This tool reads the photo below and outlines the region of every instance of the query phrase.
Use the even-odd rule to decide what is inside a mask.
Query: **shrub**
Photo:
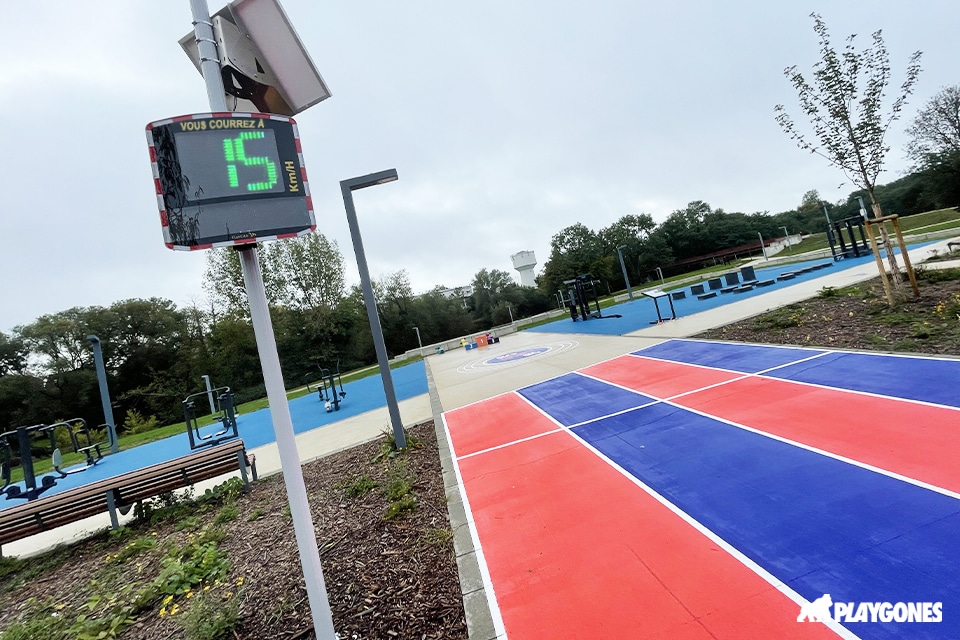
[[[239,606],[239,596],[232,594],[224,598],[202,592],[199,596],[192,599],[189,607],[180,620],[187,640],[222,640],[235,636],[232,632],[240,623]]]
[[[131,409],[127,411],[124,423],[124,427],[129,433],[136,434],[147,432],[157,428],[158,424],[158,419],[154,415],[144,418],[140,412],[135,409]]]

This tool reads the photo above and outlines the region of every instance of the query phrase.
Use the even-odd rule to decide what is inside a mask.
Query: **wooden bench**
[[[246,467],[250,467],[253,480],[257,480],[255,461],[247,457],[243,441],[235,439],[168,461],[64,491],[45,496],[0,510],[0,545],[4,544],[105,512],[109,512],[113,529],[119,529],[118,511],[126,512],[130,506],[152,497],[239,470],[248,491],[249,485]]]

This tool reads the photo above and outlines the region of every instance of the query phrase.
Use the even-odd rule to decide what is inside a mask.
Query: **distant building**
[[[473,285],[467,285],[462,287],[450,288],[441,290],[440,294],[449,299],[458,298],[464,301],[464,306],[466,306],[466,299],[473,295],[474,289]]]
[[[521,285],[528,287],[535,287],[536,285],[534,270],[537,262],[533,251],[521,251],[511,256],[514,267],[520,274]]]

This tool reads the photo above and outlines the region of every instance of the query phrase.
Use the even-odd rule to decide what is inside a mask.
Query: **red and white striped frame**
[[[301,236],[316,230],[316,222],[297,124],[292,118],[274,114],[238,112],[208,112],[174,117],[148,123],[145,130],[147,139],[158,207],[160,216],[164,242],[167,247],[174,250],[190,251],[240,245]],[[298,232],[204,244],[187,247],[174,245],[171,239],[167,214],[164,203],[162,185],[160,180],[152,132],[153,128],[183,121],[207,119],[213,118],[261,118],[291,123],[297,154],[310,222],[310,228]]]

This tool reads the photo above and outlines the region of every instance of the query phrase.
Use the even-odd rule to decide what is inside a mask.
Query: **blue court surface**
[[[316,392],[288,401],[295,434],[299,434],[386,406],[381,377],[377,374],[344,384],[346,395],[339,411],[327,413]],[[191,452],[187,435],[183,433],[105,456],[99,463],[83,472],[58,480],[56,485],[43,494],[45,496],[186,455]],[[268,408],[238,416],[238,432],[248,450],[272,443],[276,440]],[[424,363],[422,361],[391,370],[397,399],[401,401],[428,393]],[[21,500],[0,500],[0,510],[20,504]],[[216,426],[212,425],[201,431],[214,430]]]
[[[960,394],[960,360],[829,351],[687,340],[672,340],[445,414],[462,486],[507,637],[532,638],[526,618],[532,610],[571,637],[588,637],[584,622],[603,618],[604,598],[633,598],[637,611],[617,612],[618,623],[640,637],[701,638],[812,637],[823,624],[796,621],[801,606],[830,595],[833,603],[853,603],[849,619],[838,612],[833,631],[848,639],[960,638]],[[853,619],[859,603],[905,603],[900,610],[928,611],[900,619]],[[611,584],[595,601],[558,584]],[[583,520],[591,539],[552,540],[565,528]],[[755,582],[758,575],[775,587],[761,602]],[[749,614],[731,612],[732,603],[754,598]],[[664,604],[652,621],[645,603],[658,602],[661,591]],[[600,522],[619,533],[609,536],[599,530]],[[567,477],[586,484],[581,495]],[[518,402],[526,402],[534,411],[527,416]],[[644,582],[640,576],[653,572],[658,579]]]
[[[773,280],[773,284],[763,287],[756,287],[746,292],[719,294],[715,297],[701,300],[690,294],[690,284],[685,286],[686,298],[672,301],[678,318],[719,307],[724,305],[818,278],[837,270],[874,263],[873,255],[857,257],[834,262],[831,257],[770,267],[757,266],[755,272],[758,280]],[[654,300],[643,296],[639,291],[659,284],[649,282],[646,287],[633,286],[634,300],[602,309],[603,318],[593,318],[587,321],[573,321],[568,315],[560,320],[528,329],[529,331],[602,335],[623,335],[658,323]],[[777,281],[778,275],[790,271],[795,271],[816,264],[828,264],[832,266],[801,274],[790,280]],[[657,300],[662,318],[670,318],[670,305],[666,298]],[[913,249],[930,243],[922,243],[908,246]],[[732,267],[729,272],[740,272]],[[716,278],[726,272],[717,272]],[[698,284],[706,284],[706,279]],[[623,316],[617,319],[614,315]]]

